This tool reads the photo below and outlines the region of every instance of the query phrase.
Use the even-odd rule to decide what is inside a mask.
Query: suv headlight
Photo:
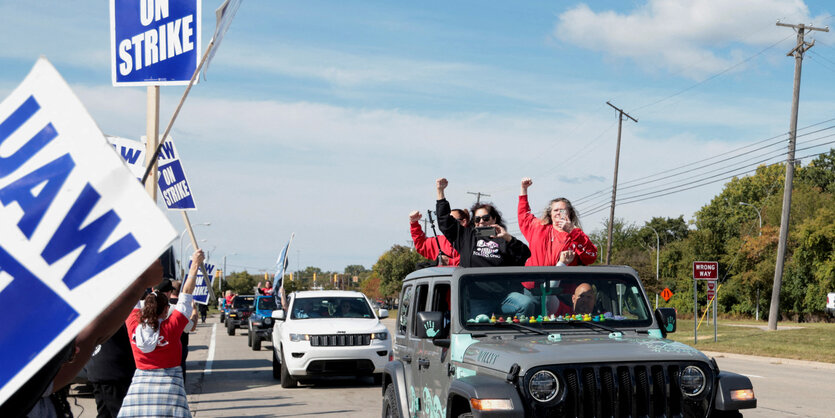
[[[540,370],[531,377],[528,387],[530,395],[536,400],[540,402],[548,402],[555,398],[559,390],[559,382],[555,375],[551,372],[546,370]]]
[[[386,332],[379,332],[377,333],[372,333],[371,336],[372,339],[381,340],[387,340],[388,338],[388,333]]]
[[[706,381],[704,373],[700,368],[691,365],[684,368],[680,378],[681,385],[680,385],[682,393],[687,396],[697,396],[704,390]]]
[[[298,342],[305,341],[309,340],[309,335],[307,334],[296,334],[290,333],[289,336],[291,341],[294,342]]]

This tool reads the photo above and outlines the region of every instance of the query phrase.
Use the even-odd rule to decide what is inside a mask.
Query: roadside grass
[[[835,324],[827,323],[805,323],[779,322],[777,331],[768,331],[751,326],[767,327],[767,322],[745,321],[725,319],[720,318],[717,332],[718,342],[714,342],[714,328],[712,323],[708,325],[705,320],[699,329],[698,343],[694,345],[694,324],[692,319],[679,319],[676,332],[669,334],[667,338],[692,346],[700,350],[783,358],[835,363]],[[798,328],[781,330],[782,327]]]

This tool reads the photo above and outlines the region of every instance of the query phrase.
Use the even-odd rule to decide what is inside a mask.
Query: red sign
[[[715,295],[717,281],[713,280],[709,280],[708,282],[707,280],[707,296],[708,300],[714,299]]]
[[[693,278],[697,280],[718,280],[718,262],[712,261],[693,261]]]
[[[673,292],[668,288],[665,288],[660,294],[662,298],[666,301],[670,301],[668,300],[673,296]]]

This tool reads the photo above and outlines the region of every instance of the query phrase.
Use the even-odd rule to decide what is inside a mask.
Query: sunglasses
[[[493,218],[492,217],[492,216],[488,214],[489,215],[478,216],[474,216],[473,220],[474,220],[475,223],[482,222],[486,222]]]

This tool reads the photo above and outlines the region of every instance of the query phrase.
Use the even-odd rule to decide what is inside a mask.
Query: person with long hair
[[[450,203],[446,200],[444,191],[448,184],[447,178],[439,178],[436,182],[437,199],[436,208],[440,229],[460,255],[459,267],[519,266],[524,265],[525,261],[531,254],[529,249],[525,244],[508,233],[503,221],[501,214],[493,205],[486,203],[475,204],[471,210],[473,216],[472,221],[464,226],[451,216]],[[478,237],[476,233],[476,227],[489,227],[493,229],[493,234],[488,237]]]
[[[459,265],[460,256],[447,239],[442,235],[431,238],[427,238],[419,223],[422,217],[421,213],[416,210],[409,213],[410,231],[415,248],[418,253],[426,259],[438,261],[438,265],[455,266]],[[461,225],[465,227],[469,224],[469,214],[466,209],[451,209],[451,216]]]
[[[597,258],[597,248],[582,230],[577,212],[568,199],[558,198],[551,200],[544,212],[539,218],[532,214],[528,199],[528,189],[533,183],[531,178],[526,177],[522,179],[518,207],[518,224],[520,229],[530,246],[531,256],[526,262],[525,266],[585,265],[593,264]]]
[[[183,371],[180,366],[182,347],[180,337],[189,322],[189,318],[192,314],[192,293],[194,289],[198,268],[203,264],[204,256],[202,250],[196,250],[192,256],[192,261],[188,276],[179,296],[177,304],[173,307],[174,311],[168,314],[170,307],[167,296],[163,292],[153,291],[137,304],[126,322],[137,369],[118,416],[123,417],[156,416],[191,417],[183,380]]]

